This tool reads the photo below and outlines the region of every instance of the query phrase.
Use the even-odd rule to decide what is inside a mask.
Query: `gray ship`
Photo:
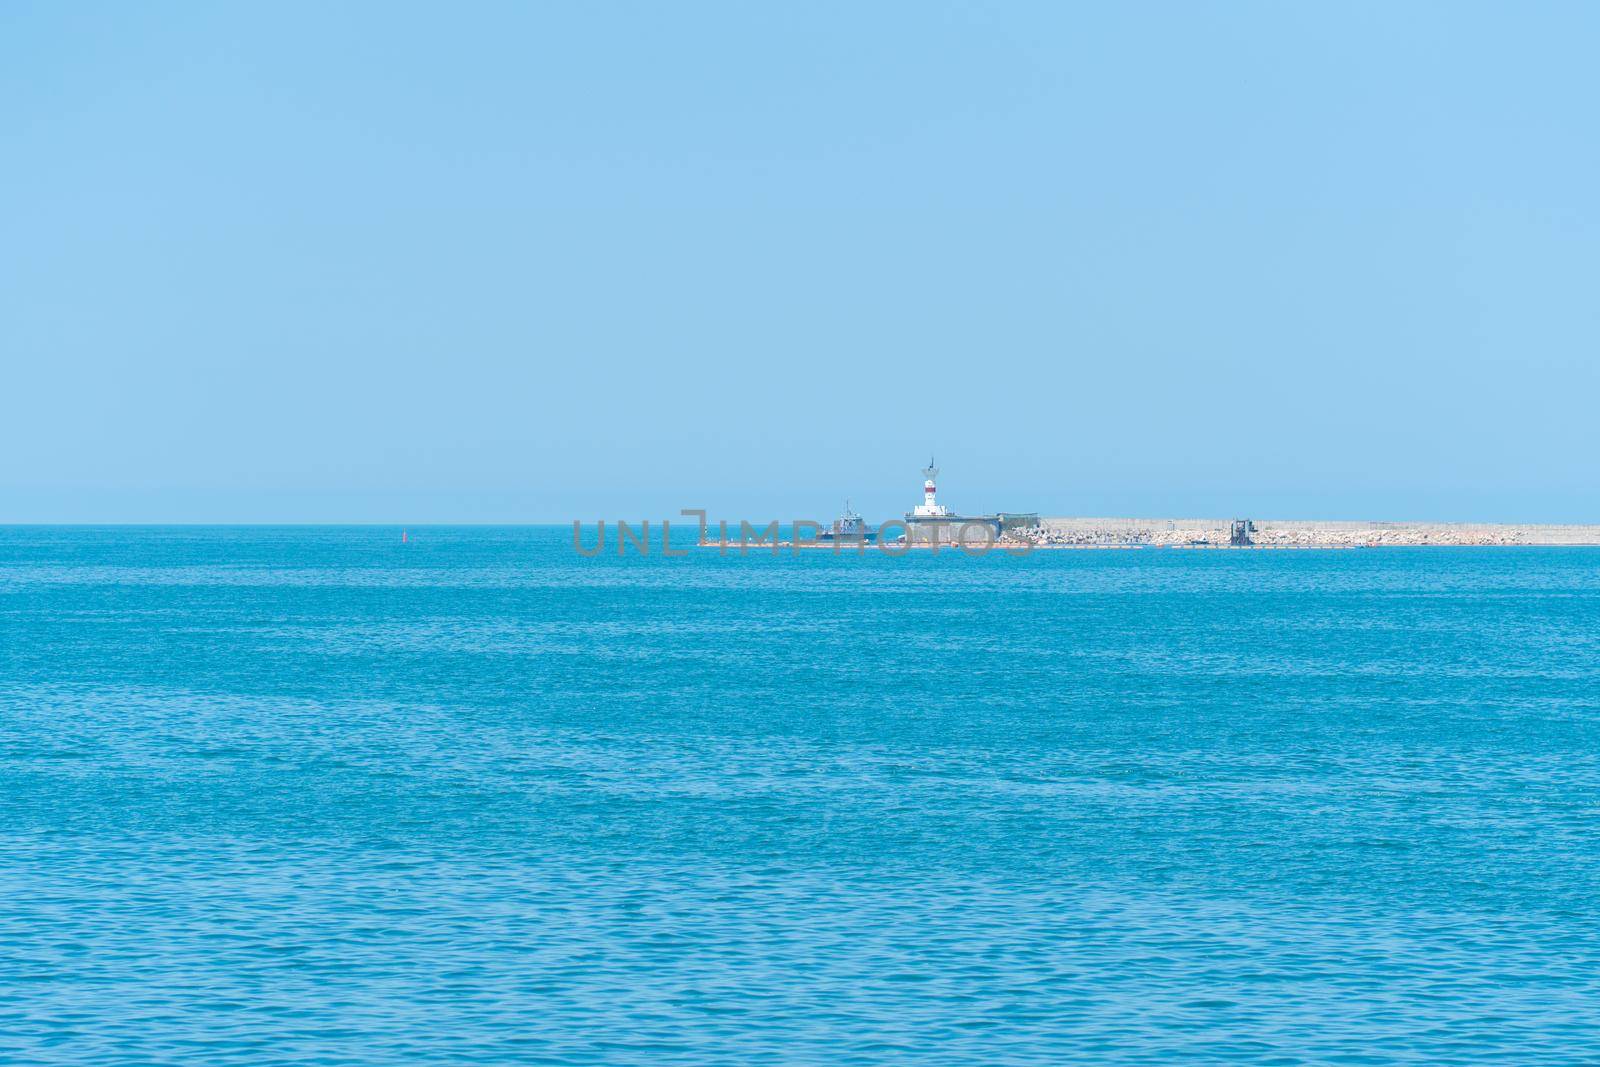
[[[846,499],[843,514],[833,522],[832,526],[818,535],[818,541],[824,543],[874,543],[877,535],[851,507],[850,501]]]

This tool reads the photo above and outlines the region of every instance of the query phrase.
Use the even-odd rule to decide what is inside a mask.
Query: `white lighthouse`
[[[976,541],[992,544],[1008,529],[1033,527],[1039,525],[1039,517],[1034,513],[1020,514],[1014,513],[974,515],[962,515],[937,502],[936,480],[940,472],[931,458],[924,470],[924,502],[904,515],[906,530],[904,542],[910,544],[933,545],[970,544]],[[991,533],[983,534],[986,526]]]
[[[914,508],[913,515],[919,518],[934,518],[950,516],[949,508],[936,503],[936,481],[939,471],[930,456],[930,463],[923,471],[925,478],[924,489],[925,499],[923,504]]]

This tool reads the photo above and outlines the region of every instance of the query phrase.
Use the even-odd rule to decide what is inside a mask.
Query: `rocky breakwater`
[[[1464,547],[1533,546],[1600,546],[1600,526],[1562,525],[1256,520],[1251,533],[1252,547],[1322,549],[1443,546]],[[1029,529],[1010,531],[1003,541],[1045,548],[1110,548],[1125,547],[1230,548],[1232,520],[1201,519],[1050,518]]]

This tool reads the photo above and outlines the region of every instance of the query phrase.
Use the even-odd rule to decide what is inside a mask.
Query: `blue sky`
[[[1579,4],[711,5],[7,4],[0,7],[0,521],[542,521],[670,514],[691,505],[729,516],[832,516],[845,495],[876,519],[914,504],[927,454],[939,455],[945,500],[958,508],[1106,514],[1600,521],[1600,215],[1599,6]]]

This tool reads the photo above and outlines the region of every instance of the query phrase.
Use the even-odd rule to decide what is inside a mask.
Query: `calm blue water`
[[[1568,1063],[1600,1060],[1600,552],[1584,550],[1396,550],[1337,553],[1053,552],[994,557],[579,559],[562,529],[420,529],[406,546],[390,528],[76,529],[0,528],[0,1061],[111,1064],[1340,1062]]]

